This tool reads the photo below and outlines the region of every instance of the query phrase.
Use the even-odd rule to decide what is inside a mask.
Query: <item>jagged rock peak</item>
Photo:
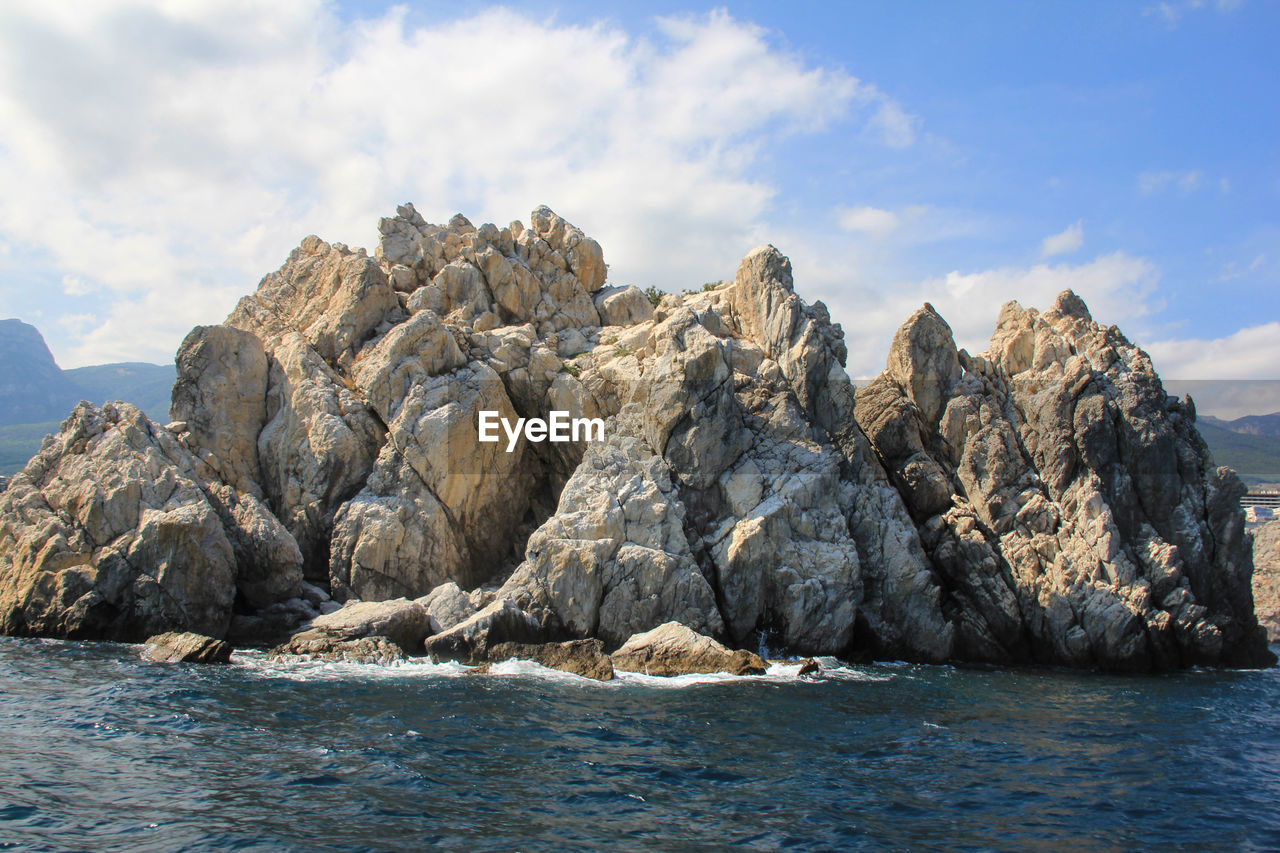
[[[931,661],[1035,662],[1113,669],[1164,669],[1195,664],[1255,665],[1269,659],[1254,617],[1238,479],[1212,464],[1187,405],[1166,397],[1147,356],[1067,292],[1044,312],[1008,303],[985,354],[958,351],[949,324],[927,303],[896,332],[884,373],[857,393],[845,371],[844,334],[821,302],[807,304],[796,291],[790,261],[772,245],[750,251],[731,282],[705,291],[668,294],[655,307],[639,288],[610,286],[600,245],[545,206],[503,228],[458,216],[434,226],[408,203],[380,222],[374,254],[310,236],[218,326],[196,328],[179,351],[172,424],[162,428],[126,406],[80,407],[0,497],[0,627],[4,632],[134,639],[167,630],[281,635],[341,602],[404,600],[430,655],[482,661],[504,642],[527,644],[596,637],[609,651],[670,621],[733,648]],[[481,411],[514,423],[558,411],[601,421],[604,434],[561,443],[478,439]],[[319,637],[323,619],[279,648],[294,654],[384,659],[418,651],[418,637]]]

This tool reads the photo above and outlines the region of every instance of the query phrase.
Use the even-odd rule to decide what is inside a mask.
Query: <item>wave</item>
[[[819,658],[820,672],[800,676],[801,661],[771,662],[765,674],[740,676],[727,673],[691,674],[667,677],[617,670],[612,681],[602,682],[572,673],[545,667],[532,660],[512,659],[492,664],[485,675],[472,675],[475,668],[454,662],[433,663],[427,658],[410,658],[389,664],[330,662],[296,659],[269,660],[265,652],[253,650],[237,651],[232,656],[231,665],[246,670],[250,675],[304,681],[474,677],[523,678],[581,686],[598,686],[604,689],[639,687],[654,689],[677,689],[710,685],[761,683],[781,684],[818,682],[826,680],[857,681],[888,681],[892,676],[887,673],[876,673],[865,667],[851,667],[834,658]]]

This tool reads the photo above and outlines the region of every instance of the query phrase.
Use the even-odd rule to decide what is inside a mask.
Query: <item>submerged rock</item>
[[[671,676],[722,672],[734,675],[758,675],[766,673],[767,665],[757,654],[744,650],[730,650],[713,639],[697,633],[677,622],[669,622],[647,632],[633,636],[611,656],[614,669],[657,676]]]
[[[225,664],[230,662],[232,648],[229,644],[213,638],[198,634],[187,632],[179,633],[169,632],[153,636],[147,639],[141,655],[144,659],[157,662],[178,662],[212,664]]]
[[[588,639],[544,644],[500,643],[489,648],[486,653],[488,664],[496,663],[512,658],[533,661],[545,667],[563,671],[602,681],[613,680],[614,669],[610,656],[604,653],[601,640]]]

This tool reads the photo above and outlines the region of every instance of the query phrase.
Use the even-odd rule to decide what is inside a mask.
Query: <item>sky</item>
[[[462,211],[474,222],[506,223],[545,203],[602,243],[612,283],[678,290],[729,277],[753,246],[771,242],[791,258],[800,296],[825,302],[845,330],[853,377],[878,374],[894,330],[923,301],[934,303],[970,352],[983,351],[1005,300],[1043,309],[1067,286],[1082,294],[1099,322],[1114,324],[1149,351],[1166,380],[1280,379],[1280,4],[1272,0],[1169,0],[1165,2],[660,3],[544,2],[486,4],[211,0],[8,0],[0,6],[0,313],[40,327],[63,368],[115,361],[167,362],[191,326],[218,322],[308,234],[374,249],[377,221],[408,200],[435,223]]]

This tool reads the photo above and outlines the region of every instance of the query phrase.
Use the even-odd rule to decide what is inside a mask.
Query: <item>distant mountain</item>
[[[1280,483],[1280,435],[1254,434],[1233,431],[1220,426],[1222,422],[1213,417],[1200,417],[1195,425],[1209,447],[1216,464],[1231,466],[1249,486]],[[1273,415],[1256,417],[1277,417]]]
[[[62,419],[79,399],[79,390],[58,366],[39,331],[34,327],[15,319],[0,320],[0,426]]]
[[[162,423],[167,423],[172,389],[176,376],[175,366],[133,362],[125,362],[69,369],[63,372],[79,390],[79,398],[99,404],[108,400],[121,400],[131,403],[141,409],[152,419]]]
[[[59,424],[81,399],[100,404],[109,400],[122,400],[138,407],[154,420],[167,422],[171,390],[177,374],[174,366],[131,362],[92,366],[63,370],[59,367],[41,334],[35,327],[15,319],[0,320],[0,475],[10,474],[20,469],[37,450],[44,435],[57,431]]]
[[[1208,423],[1231,432],[1246,435],[1280,437],[1280,412],[1264,415],[1250,415],[1231,420],[1223,420],[1210,415],[1204,415],[1199,418],[1200,423]]]

